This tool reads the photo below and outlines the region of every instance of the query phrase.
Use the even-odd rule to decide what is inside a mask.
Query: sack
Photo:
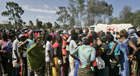
[[[13,60],[15,61],[12,61],[14,69],[15,68],[18,68],[22,65],[16,61],[18,60]]]
[[[78,76],[94,76],[94,70],[93,72],[90,68],[89,70],[85,68],[79,68],[78,71]]]
[[[61,65],[62,64],[61,60],[58,60],[58,64]]]

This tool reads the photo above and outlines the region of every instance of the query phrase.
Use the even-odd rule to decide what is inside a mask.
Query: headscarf
[[[64,29],[63,34],[67,34],[67,31],[65,30]]]
[[[121,30],[119,34],[120,36],[121,37],[128,36],[128,34],[126,30],[124,29],[122,30]]]
[[[19,34],[18,38],[20,38],[26,35],[22,34]]]
[[[136,33],[135,29],[130,29],[127,31],[129,35],[128,39],[129,38],[132,36],[135,36],[136,38],[140,38],[139,37]]]
[[[83,37],[82,39],[83,43],[87,43],[90,42],[91,38],[92,40],[92,34],[90,33],[87,37]]]

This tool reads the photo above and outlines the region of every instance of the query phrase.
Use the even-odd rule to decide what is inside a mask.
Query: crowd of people
[[[0,29],[0,76],[140,76],[140,55],[139,51],[140,47],[140,31],[138,31],[133,27],[132,27],[127,30],[123,29],[121,31],[112,33],[108,31],[109,32],[99,31],[100,32],[91,31],[90,32],[88,28],[82,29],[75,29],[73,28],[69,30],[65,29],[66,30],[56,30],[50,29],[52,30],[43,29],[39,30],[27,29],[5,29]]]

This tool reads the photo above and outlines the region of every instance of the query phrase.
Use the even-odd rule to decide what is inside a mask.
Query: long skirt
[[[23,61],[21,67],[21,73],[20,71],[21,76],[28,76],[27,67],[27,58],[25,57],[23,57]]]
[[[58,57],[54,57],[53,59],[54,65],[54,67],[52,67],[52,76],[60,76],[60,65],[58,63],[59,58]]]
[[[130,74],[131,73],[130,75],[133,76],[139,76],[137,75],[138,73],[138,62],[136,57],[134,56],[133,60],[130,62],[131,70]]]
[[[69,75],[67,76],[74,76],[75,66],[75,61],[69,54],[69,64],[70,62],[69,71]]]

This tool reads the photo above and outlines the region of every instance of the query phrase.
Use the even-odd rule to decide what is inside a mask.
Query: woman
[[[26,50],[26,46],[24,45],[22,45],[26,39],[27,38],[23,35],[25,34],[19,34],[19,38],[20,42],[18,44],[18,49],[19,57],[21,61],[22,64],[21,69],[21,73],[20,71],[21,76],[27,76],[27,59]]]
[[[8,70],[7,73],[8,71],[8,76],[15,76],[13,71],[13,74],[11,74],[12,72],[12,66],[11,68],[12,64],[12,55],[13,43],[15,39],[15,35],[11,34],[9,34],[9,36],[10,40],[7,42],[6,47],[7,56],[8,62],[6,68],[7,66]]]
[[[43,66],[45,63],[45,51],[41,45],[42,39],[42,38],[40,35],[36,37],[35,40],[35,44],[30,48],[26,51],[28,60],[28,63],[31,70],[34,70],[35,74],[35,76],[43,76]]]
[[[69,46],[70,53],[71,53],[76,49],[77,45],[76,40],[78,40],[78,34],[74,32],[71,32],[71,40]],[[70,65],[69,72],[69,76],[74,76],[75,66],[74,67],[75,61],[70,55],[69,57],[69,61]]]
[[[63,39],[62,48],[63,62],[63,64],[61,70],[61,76],[68,76],[68,69],[69,65],[68,62],[69,64],[68,57],[66,56],[67,54],[66,49],[67,41],[67,40],[69,36],[68,34],[64,34],[62,36]],[[64,33],[64,31],[62,32]]]
[[[3,60],[2,63],[1,69],[3,66],[3,72],[2,70],[3,76],[5,74],[6,76],[7,70],[6,66],[7,62],[7,58],[6,60],[7,53],[4,53],[6,44],[7,44],[8,40],[8,35],[5,33],[3,33],[2,36],[2,40],[0,40],[0,50],[4,51],[2,52],[0,52],[0,61]]]
[[[26,49],[28,50],[31,47],[34,45],[34,38],[33,38],[33,33],[32,32],[28,33],[29,36],[28,39],[26,41],[25,40],[23,44],[21,44],[21,46],[27,46],[27,48]],[[33,71],[32,70],[30,70],[30,68],[29,68],[28,64],[27,65],[28,66],[28,76],[31,76],[34,75]],[[28,63],[28,62],[27,63]]]
[[[53,45],[53,57],[52,61],[54,64],[54,66],[52,68],[52,75],[55,76],[60,76],[60,66],[63,62],[61,61],[63,61],[62,57],[63,59],[62,54],[61,42],[62,42],[61,36],[56,36],[56,40],[54,44]],[[59,63],[59,61],[60,61],[60,62]]]
[[[114,43],[111,53],[113,53],[113,51],[116,45],[118,44],[119,45],[120,53],[120,63],[119,67],[120,65],[119,70],[119,75],[124,76],[130,76],[130,73],[129,68],[130,70],[129,63],[130,65],[129,61],[133,61],[132,60],[138,50],[136,46],[135,45],[131,40],[127,39],[128,38],[128,34],[125,29],[124,29],[120,31],[120,37],[116,42],[118,43]],[[129,47],[130,47],[134,50],[132,54],[133,55],[129,55]]]
[[[131,75],[137,76],[138,70],[138,60],[139,62],[138,57],[140,55],[139,52],[138,52],[134,59],[130,62],[131,68]],[[128,32],[129,36],[128,38],[136,45],[134,46],[137,46],[138,40],[136,40],[140,37],[136,34],[136,29],[134,27],[130,27],[132,28],[129,28],[127,32]],[[131,55],[133,53],[133,49],[131,48],[129,48],[129,54]]]

